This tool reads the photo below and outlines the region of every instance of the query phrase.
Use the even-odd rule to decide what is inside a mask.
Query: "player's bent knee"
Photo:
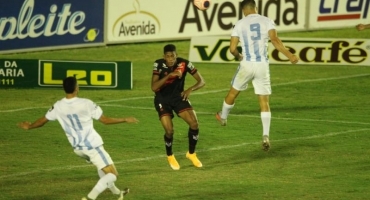
[[[166,135],[173,135],[174,131],[172,124],[171,126],[167,125],[163,125],[164,130]]]
[[[199,126],[198,122],[193,122],[195,123],[190,123],[189,126],[191,129],[196,130],[200,127]]]

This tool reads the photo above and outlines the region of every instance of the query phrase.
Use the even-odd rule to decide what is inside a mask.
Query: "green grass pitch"
[[[206,87],[191,94],[191,101],[198,115],[200,126],[200,136],[197,148],[198,156],[204,167],[197,170],[185,157],[187,146],[187,125],[179,118],[174,118],[175,135],[174,142],[174,152],[182,168],[178,171],[171,170],[166,159],[163,138],[163,131],[153,106],[153,93],[150,88],[153,61],[162,56],[162,49],[165,42],[116,45],[101,47],[4,55],[0,58],[115,61],[129,60],[134,62],[134,90],[81,90],[79,95],[98,102],[107,116],[135,116],[140,120],[140,124],[125,124],[105,126],[95,121],[95,127],[105,140],[105,147],[115,162],[120,174],[116,183],[119,188],[129,187],[132,191],[124,199],[137,200],[188,200],[221,199],[225,200],[248,199],[254,200],[261,199],[368,199],[370,194],[370,155],[369,151],[370,115],[370,68],[366,66],[290,65],[271,65],[272,89],[271,103],[272,117],[270,139],[272,147],[268,153],[261,151],[261,125],[257,99],[251,87],[240,95],[225,127],[221,127],[215,119],[214,114],[221,109],[222,102],[237,64],[195,64],[206,81]],[[0,200],[65,200],[80,199],[90,191],[98,179],[95,168],[74,154],[58,122],[50,122],[42,128],[25,131],[16,126],[19,121],[33,121],[45,114],[52,104],[64,96],[62,89],[0,89]],[[359,32],[353,28],[349,29],[286,33],[281,33],[280,37],[355,38],[369,38],[369,31]],[[178,55],[187,58],[190,41],[172,41],[178,46]],[[98,196],[100,200],[117,199],[107,191]],[[188,76],[187,85],[193,84],[193,80]]]

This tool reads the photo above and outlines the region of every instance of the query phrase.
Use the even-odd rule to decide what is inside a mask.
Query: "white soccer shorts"
[[[261,62],[252,62],[242,61],[239,66],[231,82],[232,87],[237,90],[240,91],[246,90],[250,81],[252,81],[253,87],[254,85],[254,90],[255,94],[260,95],[270,95],[272,91],[271,88],[270,76],[269,67],[269,63]]]
[[[81,150],[75,149],[74,152],[79,156],[85,159],[95,165],[97,168],[99,170],[109,165],[113,164],[113,162],[110,156],[105,150],[103,146],[102,146],[89,150]]]

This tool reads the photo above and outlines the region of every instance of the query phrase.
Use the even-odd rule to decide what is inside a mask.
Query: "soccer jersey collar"
[[[258,14],[250,14],[245,17],[255,17],[260,15]]]
[[[79,98],[77,97],[72,97],[74,98],[66,99],[68,98],[63,98],[62,100],[67,103],[71,103],[77,100]]]

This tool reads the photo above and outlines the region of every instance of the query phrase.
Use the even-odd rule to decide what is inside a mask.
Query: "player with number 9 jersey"
[[[268,46],[269,36],[268,34],[269,30],[275,29],[275,25],[274,21],[264,16],[256,14],[252,14],[238,21],[232,31],[231,37],[238,37],[242,48],[243,57],[245,61],[260,62],[268,62]]]
[[[250,81],[254,87],[254,91],[258,98],[261,114],[263,143],[262,144],[263,150],[268,151],[270,148],[269,135],[270,130],[271,114],[269,102],[269,97],[272,93],[271,87],[269,63],[268,58],[268,45],[269,39],[277,50],[288,58],[292,64],[298,63],[299,58],[293,54],[284,45],[277,35],[277,33],[274,21],[257,13],[257,4],[255,0],[243,0],[240,4],[244,17],[237,22],[234,27],[231,34],[229,50],[232,55],[240,62],[231,82],[231,86],[232,86],[224,99],[222,106],[222,110],[216,113],[216,119],[220,122],[222,126],[226,126],[227,122],[227,118],[231,110],[235,106],[235,101],[241,91],[246,90]],[[241,54],[238,49],[238,43],[242,48]]]

